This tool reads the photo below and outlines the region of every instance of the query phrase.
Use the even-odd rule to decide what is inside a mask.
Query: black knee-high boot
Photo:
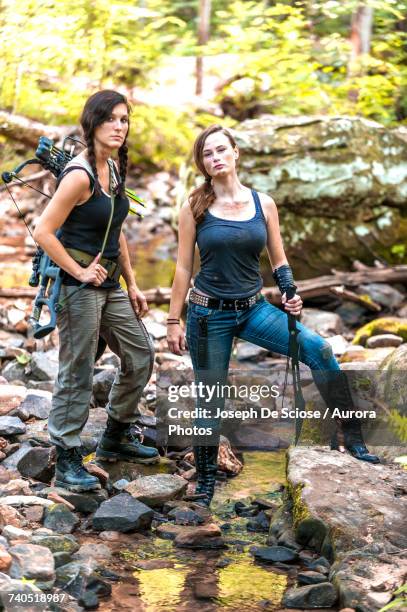
[[[209,506],[213,497],[215,485],[217,468],[218,445],[214,446],[196,446],[193,448],[195,463],[197,474],[197,484],[195,492],[198,494],[205,494],[205,497],[198,500],[196,502],[208,506]]]
[[[361,427],[361,423],[359,419],[355,417],[349,418],[340,418],[339,423],[343,436],[343,442],[345,447],[351,455],[358,459],[372,463],[380,463],[379,459],[376,455],[369,453],[364,441]],[[348,381],[343,371],[328,371],[327,397],[326,401],[331,410],[337,408],[341,411],[351,410],[355,410],[353,400],[350,391]],[[331,438],[331,449],[335,450],[339,450],[340,442],[339,444],[338,427]]]

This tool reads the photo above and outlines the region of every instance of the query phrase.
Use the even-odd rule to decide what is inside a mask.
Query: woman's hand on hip
[[[167,326],[167,341],[169,350],[177,355],[182,355],[182,351],[186,351],[185,335],[183,330],[180,324],[172,324]]]
[[[297,294],[293,295],[295,296],[288,301],[285,292],[282,297],[282,303],[286,312],[291,315],[298,316],[301,312],[303,304],[301,297]]]
[[[132,306],[135,313],[138,317],[142,317],[147,314],[148,310],[149,310],[146,298],[142,291],[136,286],[132,286],[127,288],[129,298]]]
[[[107,278],[107,270],[103,266],[98,263],[101,257],[101,253],[99,253],[91,263],[86,268],[82,268],[78,275],[78,280],[83,283],[92,284],[96,286],[100,286]]]

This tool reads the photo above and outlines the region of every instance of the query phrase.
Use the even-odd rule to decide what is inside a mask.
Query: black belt
[[[112,280],[117,282],[121,275],[121,269],[120,264],[116,261],[103,257],[99,260],[99,264],[103,266],[107,271],[107,277]],[[87,267],[95,258],[95,256],[80,250],[71,248],[66,248],[66,251],[70,254],[73,259],[83,267]]]
[[[221,299],[208,297],[200,294],[193,290],[191,290],[189,297],[189,301],[196,304],[204,307],[222,310],[229,310],[235,311],[248,309],[261,299],[262,295],[261,292],[247,298],[233,299]]]

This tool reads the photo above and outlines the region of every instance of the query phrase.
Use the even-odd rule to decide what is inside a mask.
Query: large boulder
[[[395,470],[385,465],[370,465],[346,455],[323,448],[291,448],[288,454],[288,488],[293,501],[293,515],[297,541],[302,545],[312,547],[334,563],[330,576],[338,590],[341,607],[355,608],[360,602],[364,602],[363,612],[375,612],[390,600],[395,586],[402,584],[404,562],[400,557],[401,552],[407,545],[407,538],[405,530],[406,500],[399,492],[407,489],[407,474],[401,470]],[[378,580],[379,576],[385,576],[386,580]]]

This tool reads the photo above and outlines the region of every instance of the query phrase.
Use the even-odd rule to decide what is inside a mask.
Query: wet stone
[[[293,550],[289,548],[281,546],[271,546],[269,547],[259,547],[254,550],[254,555],[256,559],[268,563],[278,563],[276,562],[288,563],[296,561],[298,558],[298,554]]]
[[[196,512],[191,509],[187,508],[175,508],[169,512],[168,515],[169,518],[175,518],[175,525],[199,525],[204,523],[204,519]]]
[[[80,597],[78,600],[79,605],[84,606],[82,607],[86,610],[96,610],[99,606],[99,599],[97,595],[94,591],[85,591]]]
[[[318,572],[312,571],[299,572],[297,578],[299,584],[304,585],[317,584],[322,582],[326,582],[326,576]]]
[[[53,553],[55,568],[58,568],[71,562],[72,558],[70,554],[66,552],[63,551],[59,552]]]
[[[152,507],[161,505],[171,499],[181,497],[186,490],[187,484],[186,480],[176,475],[164,474],[157,474],[149,476],[142,476],[127,485],[125,490],[134,497]]]
[[[98,544],[92,544],[83,544],[79,549],[74,555],[74,559],[85,560],[92,558],[98,560],[103,560],[107,561],[113,556],[108,546],[102,543]]]
[[[317,584],[310,585],[289,589],[284,595],[282,603],[284,606],[298,608],[328,608],[334,605],[338,596],[334,586],[329,581]]]
[[[97,531],[101,531],[108,530],[124,532],[139,529],[144,529],[150,526],[153,515],[153,510],[141,502],[126,493],[122,493],[102,503],[93,517],[93,528]]]
[[[255,517],[248,521],[246,526],[248,531],[263,533],[267,533],[269,531],[269,527],[270,521],[263,511],[261,511]]]
[[[63,504],[54,504],[45,511],[44,527],[51,529],[57,533],[68,534],[74,530],[80,522],[78,517]]]

